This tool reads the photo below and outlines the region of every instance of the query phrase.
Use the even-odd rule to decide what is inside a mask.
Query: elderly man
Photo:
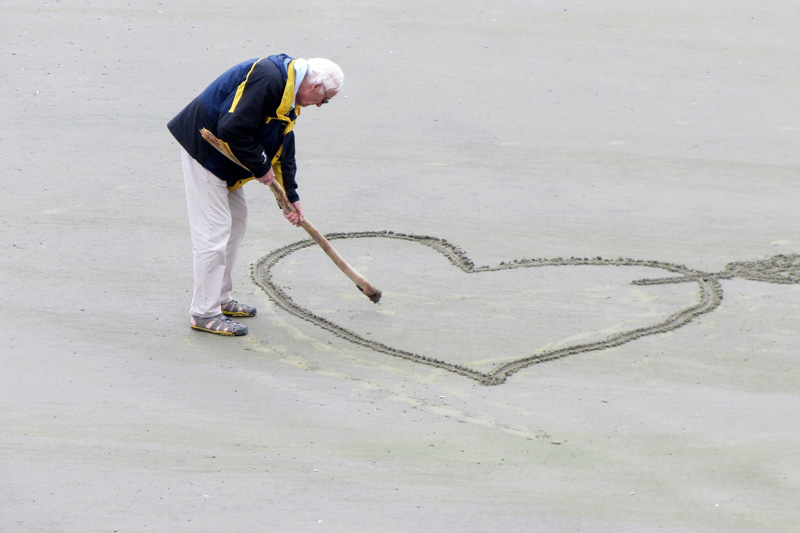
[[[242,184],[254,179],[268,186],[274,178],[282,185],[297,212],[283,215],[294,225],[300,225],[305,215],[297,193],[294,132],[293,128],[301,107],[326,104],[342,89],[343,75],[338,65],[323,58],[297,59],[281,54],[242,62],[221,75],[168,123],[168,127],[181,146],[182,161],[193,250],[194,282],[190,324],[193,329],[223,335],[245,335],[248,328],[228,317],[255,317],[256,309],[232,299],[232,269],[245,233],[247,214],[247,204]],[[204,127],[228,146],[238,163],[231,161],[204,140],[200,132]]]

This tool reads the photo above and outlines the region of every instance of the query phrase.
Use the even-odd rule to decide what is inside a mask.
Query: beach
[[[734,532],[797,531],[800,486],[800,235],[799,7],[785,0],[650,4],[613,0],[599,5],[583,2],[321,2],[106,2],[3,2],[1,166],[5,205],[0,221],[4,331],[0,336],[0,530],[25,532],[252,531],[353,531]],[[333,59],[345,71],[345,87],[328,105],[303,109],[296,126],[299,194],[308,217],[357,271],[384,293],[372,304],[301,229],[287,223],[266,186],[246,184],[250,222],[235,274],[234,298],[259,308],[245,337],[218,337],[189,329],[192,259],[179,147],[165,124],[224,70],[242,60],[279,53]]]

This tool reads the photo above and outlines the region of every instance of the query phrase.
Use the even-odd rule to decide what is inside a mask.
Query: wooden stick
[[[355,283],[356,287],[374,303],[378,303],[381,297],[382,292],[370,284],[368,280],[351,267],[329,242],[305,217],[300,224],[336,265],[349,279]],[[207,128],[202,128],[201,133],[204,139],[232,161],[245,168],[234,156],[227,145],[221,141],[211,132]],[[298,213],[288,198],[284,189],[277,180],[273,180],[269,186],[281,208],[286,212]]]

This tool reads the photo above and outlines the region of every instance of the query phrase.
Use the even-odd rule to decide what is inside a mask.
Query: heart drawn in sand
[[[381,231],[377,232],[337,233],[325,235],[328,240],[362,239],[398,240],[422,246],[447,260],[451,266],[467,274],[495,273],[523,269],[541,269],[553,273],[552,267],[584,267],[598,271],[602,267],[627,267],[637,274],[644,272],[659,272],[659,276],[634,279],[624,285],[644,287],[692,283],[696,285],[696,295],[690,297],[688,303],[678,305],[669,312],[663,312],[651,323],[645,320],[623,322],[632,326],[592,332],[578,337],[576,343],[568,340],[547,345],[503,359],[491,368],[483,371],[469,365],[430,356],[421,349],[400,348],[373,338],[382,336],[371,331],[356,331],[358,327],[348,326],[329,309],[312,309],[317,303],[301,304],[287,294],[276,279],[276,267],[282,263],[291,271],[293,254],[315,245],[313,240],[304,240],[283,247],[259,259],[253,267],[252,278],[280,308],[355,344],[396,357],[447,370],[468,377],[486,385],[502,384],[511,375],[528,366],[580,353],[602,350],[628,343],[642,337],[675,330],[699,316],[710,312],[719,306],[723,295],[721,280],[737,277],[759,281],[784,284],[800,284],[800,255],[778,255],[766,260],[730,263],[723,272],[710,273],[690,269],[684,266],[657,261],[594,258],[519,259],[493,266],[476,267],[463,251],[447,241],[433,237]],[[524,291],[516,287],[505,296],[520,299],[526,297]],[[384,300],[391,295],[391,290],[384,288]],[[484,322],[491,325],[491,315],[484,317]],[[371,306],[363,296],[358,296],[359,300]]]

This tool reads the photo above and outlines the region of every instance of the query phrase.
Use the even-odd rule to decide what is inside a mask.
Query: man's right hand
[[[274,172],[273,168],[270,168],[268,172],[263,176],[256,178],[259,182],[268,186],[271,184],[274,179]]]

